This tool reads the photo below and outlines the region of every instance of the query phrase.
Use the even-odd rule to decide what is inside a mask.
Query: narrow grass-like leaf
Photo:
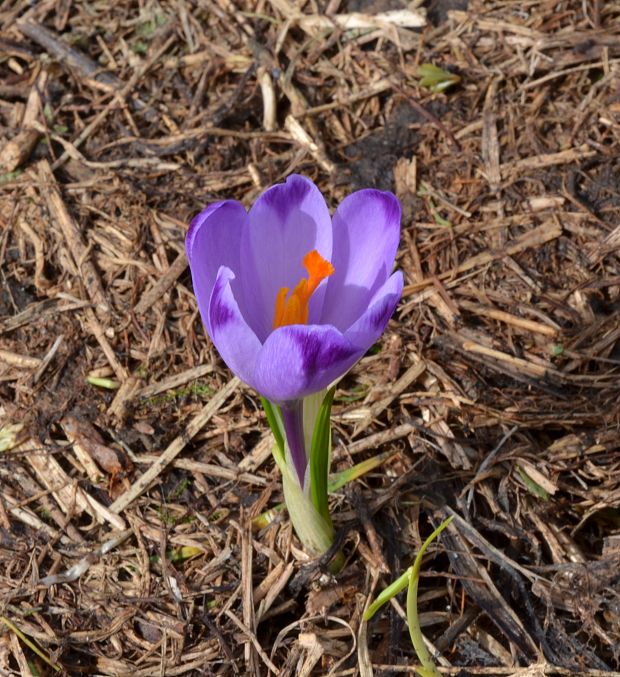
[[[284,511],[286,507],[284,503],[280,503],[252,519],[252,528],[259,530],[265,528],[274,521],[278,514]]]
[[[515,469],[517,473],[529,491],[534,495],[544,500],[549,501],[549,493],[542,487],[530,477],[524,469],[517,465]]]
[[[167,552],[167,556],[169,560],[175,563],[180,563],[195,557],[203,553],[204,550],[195,546],[184,545],[172,549]]]
[[[57,672],[61,671],[60,666],[56,664],[31,640],[11,621],[4,616],[0,616],[0,623],[2,623],[11,631],[27,646],[38,656]]]
[[[282,431],[282,427],[280,422],[279,415],[273,405],[265,398],[261,397],[261,402],[265,412],[267,420],[273,435],[276,444],[272,451],[275,460],[282,473],[286,467],[285,452],[285,443]]]
[[[411,566],[395,581],[393,582],[380,593],[372,604],[368,607],[363,616],[363,621],[369,621],[376,613],[379,609],[408,586],[413,566]]]
[[[379,466],[387,459],[394,455],[394,451],[384,452],[344,470],[334,474],[329,478],[328,485],[328,493],[333,493],[352,481],[357,479]]]
[[[268,423],[271,429],[278,447],[282,454],[284,454],[284,440],[279,422],[278,423],[277,415],[271,402],[262,396],[260,399],[266,415]]]
[[[330,416],[335,390],[334,386],[327,393],[320,408],[313,433],[309,459],[311,499],[318,513],[326,520],[331,523],[328,505],[328,479],[331,429]]]
[[[417,606],[417,598],[419,579],[423,557],[428,547],[450,523],[453,519],[452,515],[440,524],[424,542],[416,557],[410,574],[407,601],[407,616],[410,635],[416,654],[423,667],[415,669],[423,677],[441,677],[425,644],[419,621]]]

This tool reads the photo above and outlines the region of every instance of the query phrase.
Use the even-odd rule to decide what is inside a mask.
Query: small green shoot
[[[27,646],[56,672],[60,672],[61,668],[57,664],[53,663],[51,659],[31,640],[11,621],[4,616],[0,615],[0,623],[2,623],[12,632]]]
[[[409,586],[407,598],[407,614],[410,637],[418,658],[423,667],[415,669],[421,677],[441,677],[425,644],[419,621],[417,609],[417,598],[419,579],[423,557],[428,547],[453,520],[453,516],[450,516],[439,525],[425,541],[415,559],[409,582]]]
[[[140,403],[141,408],[162,406],[178,399],[191,396],[204,397],[208,397],[212,395],[214,391],[210,386],[202,383],[193,383],[190,386],[176,390],[171,390],[158,395],[143,399]]]
[[[137,26],[136,33],[139,37],[149,40],[153,38],[158,28],[159,28],[165,24],[167,20],[165,14],[156,11],[152,16],[142,23]]]
[[[254,529],[259,530],[265,528],[275,520],[278,515],[284,511],[286,507],[284,503],[280,503],[255,517],[252,521],[252,525]]]
[[[0,186],[11,182],[15,180],[23,173],[23,169],[19,169],[14,171],[5,173],[0,175]]]
[[[166,550],[166,560],[175,564],[182,563],[188,560],[196,557],[204,553],[204,550],[195,546],[179,546]],[[149,557],[149,561],[153,564],[158,564],[161,560],[160,554],[154,554]]]
[[[49,124],[52,124],[54,119],[54,113],[52,108],[50,104],[49,103],[45,103],[43,110],[43,114],[46,120]]]
[[[176,526],[178,519],[173,513],[160,506],[156,508],[156,512],[160,520],[163,524],[167,526],[172,527]]]
[[[417,69],[416,74],[420,79],[419,82],[420,86],[424,87],[433,92],[438,93],[446,91],[450,87],[459,83],[461,79],[458,75],[444,70],[432,64],[429,63],[420,65]]]
[[[522,481],[530,493],[531,493],[537,497],[547,501],[549,500],[549,493],[542,487],[537,483],[526,473],[524,469],[517,465],[516,467],[516,471]]]
[[[334,398],[335,401],[341,403],[348,404],[359,401],[365,398],[368,392],[369,388],[367,385],[361,384],[357,385],[350,389],[349,394],[341,394],[337,397]]]
[[[17,445],[19,434],[24,429],[24,424],[20,423],[14,424],[6,424],[0,428],[0,452],[8,451]]]
[[[418,196],[424,199],[432,216],[437,224],[445,227],[452,228],[453,224],[448,220],[441,216],[438,208],[433,200],[432,191],[422,184],[418,191]]]
[[[102,377],[92,376],[88,375],[86,378],[87,383],[94,386],[110,390],[115,390],[120,387],[120,383],[112,379]]]
[[[33,660],[27,660],[28,667],[32,675],[32,677],[41,677],[42,673],[39,671],[37,666]]]
[[[148,47],[147,43],[141,40],[137,40],[132,43],[131,47],[135,54],[145,55],[148,51]]]
[[[180,563],[196,557],[204,552],[200,547],[186,545],[173,548],[167,552],[167,558],[174,563]]]
[[[230,511],[227,507],[222,509],[216,510],[207,516],[207,520],[212,524],[217,524],[227,519],[230,514]]]
[[[330,478],[328,485],[328,493],[334,493],[347,484],[359,478],[378,467],[389,458],[394,455],[394,451],[390,452],[384,452],[337,473],[333,474]]]
[[[178,482],[177,486],[168,494],[167,499],[169,501],[174,501],[180,498],[186,490],[190,487],[192,483],[190,479],[186,478]]]
[[[417,656],[421,664],[416,670],[421,677],[441,677],[426,647],[420,626],[417,610],[417,600],[418,586],[423,556],[429,546],[452,521],[454,517],[450,516],[440,524],[424,542],[413,563],[399,578],[382,591],[362,616],[364,621],[369,621],[381,607],[403,590],[408,586],[407,605],[407,614],[410,637]]]
[[[431,208],[431,212],[436,223],[441,226],[451,228],[453,224],[448,220],[442,217],[430,198],[429,199],[429,203]]]

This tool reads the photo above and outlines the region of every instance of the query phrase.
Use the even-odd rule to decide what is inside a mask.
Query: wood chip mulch
[[[367,624],[360,619],[366,604],[409,566],[427,535],[449,514],[455,518],[424,561],[419,600],[421,626],[442,675],[604,675],[620,670],[620,3],[597,0],[432,0],[425,4],[400,0],[166,0],[97,2],[0,2],[0,675],[412,675],[415,662],[400,596]],[[349,192],[370,186],[395,192],[404,207],[399,265],[407,278],[403,299],[383,338],[340,384],[334,410],[334,471],[383,453],[382,465],[332,496],[332,511],[348,563],[336,578],[305,557],[283,512],[262,530],[252,530],[252,519],[283,500],[267,427],[257,396],[231,375],[207,339],[198,315],[182,243],[190,219],[209,202],[232,197],[249,206],[265,188],[296,171],[315,179],[333,209]],[[421,85],[418,68],[427,63],[443,69],[453,84],[442,92]]]

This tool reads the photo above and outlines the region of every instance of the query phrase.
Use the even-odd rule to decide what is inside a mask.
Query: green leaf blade
[[[411,640],[418,659],[423,666],[416,671],[423,677],[441,677],[425,644],[419,620],[417,608],[417,597],[419,580],[423,557],[428,547],[453,520],[453,516],[450,516],[440,524],[424,542],[414,561],[410,578],[407,599],[407,617]]]
[[[328,477],[330,454],[331,428],[330,417],[336,387],[332,387],[327,393],[320,408],[312,437],[309,462],[310,472],[310,492],[313,505],[322,517],[331,523],[328,504]]]

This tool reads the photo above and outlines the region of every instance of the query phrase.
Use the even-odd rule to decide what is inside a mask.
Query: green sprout
[[[7,451],[16,446],[18,442],[19,434],[24,429],[24,424],[20,423],[10,424],[10,423],[0,427],[0,452]]]
[[[107,378],[88,375],[86,378],[87,383],[94,386],[110,390],[114,390],[120,388],[120,383],[115,380]]]
[[[407,616],[410,635],[412,643],[421,666],[416,668],[416,672],[422,677],[441,677],[425,644],[419,621],[417,606],[418,585],[423,557],[428,547],[453,520],[453,516],[450,516],[440,524],[424,542],[413,563],[400,577],[386,588],[367,609],[363,616],[363,621],[369,621],[382,606],[408,586],[407,605]]]
[[[420,79],[419,84],[433,92],[438,93],[446,91],[450,87],[459,83],[461,78],[457,75],[444,70],[432,64],[428,63],[418,66],[416,74]]]
[[[137,40],[132,43],[131,47],[135,54],[145,55],[148,51],[148,44],[141,40]]]
[[[55,663],[49,656],[10,620],[4,616],[0,616],[0,623],[4,624],[9,631],[14,633],[18,638],[55,671],[60,673],[61,669],[60,666]]]
[[[13,181],[19,177],[23,172],[22,168],[14,171],[5,173],[0,175],[0,186]]]
[[[515,469],[520,478],[523,482],[530,493],[537,497],[547,501],[549,500],[549,493],[529,476],[524,469],[517,465]]]

